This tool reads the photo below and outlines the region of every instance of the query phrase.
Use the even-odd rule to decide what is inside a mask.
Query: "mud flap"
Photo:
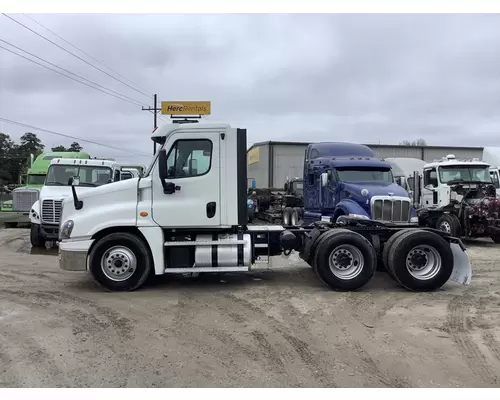
[[[464,249],[458,244],[451,242],[450,245],[453,253],[454,259],[454,266],[452,274],[450,280],[463,285],[469,285],[471,281],[472,273],[472,268],[468,252]]]

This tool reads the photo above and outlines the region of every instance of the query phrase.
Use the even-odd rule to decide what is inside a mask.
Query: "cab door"
[[[438,206],[438,191],[437,191],[439,183],[438,182],[437,171],[435,167],[424,169],[423,185],[422,192],[422,206]]]
[[[187,131],[183,130],[168,137],[163,148],[166,153],[166,178],[163,183],[159,173],[160,162],[156,163],[152,178],[152,219],[161,226],[170,228],[183,227],[210,227],[219,226],[221,222],[220,195],[220,147],[221,133],[217,131]],[[172,193],[166,193],[165,184],[176,188]]]

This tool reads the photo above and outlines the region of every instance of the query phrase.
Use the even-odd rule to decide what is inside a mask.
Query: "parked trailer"
[[[285,182],[284,189],[249,189],[249,216],[250,222],[254,218],[272,223],[298,226],[304,214],[304,207],[303,180],[299,178],[294,178]]]
[[[145,176],[98,187],[81,194],[75,189],[72,197],[63,201],[59,248],[59,265],[62,270],[88,271],[97,283],[108,290],[121,291],[139,289],[150,274],[201,273],[248,271],[257,263],[268,262],[270,257],[294,251],[313,268],[321,280],[334,290],[348,291],[358,289],[370,281],[380,260],[394,280],[409,290],[426,291],[437,289],[450,280],[469,285],[471,278],[471,263],[461,240],[436,230],[389,224],[345,216],[339,217],[335,223],[319,221],[305,227],[248,224],[247,214],[247,178],[246,131],[223,124],[174,124],[161,125],[151,137],[160,147],[148,172]],[[197,168],[192,168],[194,158]]]

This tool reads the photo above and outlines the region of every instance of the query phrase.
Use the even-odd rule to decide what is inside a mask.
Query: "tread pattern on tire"
[[[42,247],[44,246],[46,241],[40,236],[40,226],[35,224],[31,224],[30,231],[30,241],[32,246],[35,247]]]

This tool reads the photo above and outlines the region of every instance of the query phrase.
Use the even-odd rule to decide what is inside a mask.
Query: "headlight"
[[[37,212],[32,208],[30,212],[31,217],[37,219],[39,219],[40,218]]]
[[[418,217],[411,217],[410,219],[410,223],[418,223]]]
[[[74,222],[71,220],[69,220],[65,222],[64,223],[59,231],[59,239],[68,239],[70,236],[74,226]]]
[[[364,219],[369,219],[369,217],[365,215],[357,214],[353,213],[349,213],[349,217]]]

